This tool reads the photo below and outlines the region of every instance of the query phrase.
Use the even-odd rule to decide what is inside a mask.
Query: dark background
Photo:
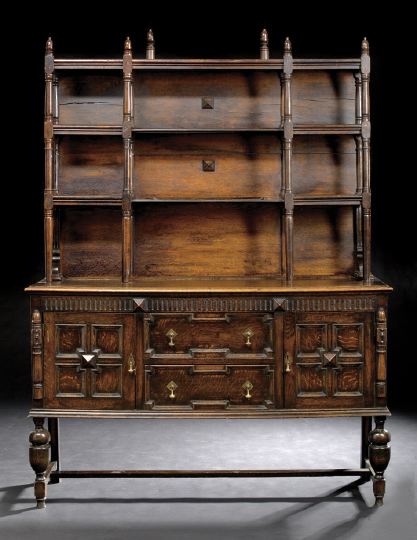
[[[244,5],[233,2],[200,2],[183,6],[179,3],[157,4],[155,8],[143,9],[143,1],[135,4],[112,3],[106,8],[99,4],[38,4],[43,8],[31,12],[27,8],[3,18],[1,59],[3,106],[1,245],[0,346],[1,379],[0,394],[7,398],[30,397],[29,304],[22,288],[43,277],[43,56],[45,42],[49,34],[53,37],[56,56],[121,56],[124,38],[131,35],[134,56],[144,57],[146,32],[150,26],[154,30],[157,57],[257,57],[259,52],[259,33],[264,26],[269,30],[271,57],[281,57],[283,41],[288,34],[292,42],[294,57],[331,56],[359,57],[362,37],[368,36],[372,60],[371,109],[372,131],[373,273],[394,287],[389,314],[389,405],[394,408],[417,409],[416,383],[417,373],[415,312],[417,308],[417,273],[415,209],[415,185],[413,161],[413,135],[406,136],[405,129],[415,123],[414,92],[409,75],[412,64],[406,56],[412,50],[414,34],[406,29],[408,17],[399,2],[389,10],[367,8],[364,3],[315,3],[307,8],[300,3],[293,8],[275,3],[260,2]]]

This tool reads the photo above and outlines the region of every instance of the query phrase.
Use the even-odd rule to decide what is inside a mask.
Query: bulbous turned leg
[[[385,415],[380,417],[375,417],[375,427],[369,434],[369,460],[371,465],[375,472],[375,476],[373,478],[373,490],[375,498],[375,506],[382,506],[385,492],[385,483],[384,472],[387,467],[390,460],[390,448],[389,444],[391,437],[388,431],[384,429],[384,424],[386,419]]]
[[[44,418],[34,418],[35,430],[30,434],[29,439],[31,445],[29,449],[29,456],[30,464],[36,475],[34,487],[34,492],[36,499],[38,509],[45,508],[45,504],[47,491],[47,479],[45,473],[50,461],[50,434],[44,427]]]

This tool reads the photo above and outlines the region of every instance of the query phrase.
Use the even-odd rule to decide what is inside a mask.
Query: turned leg
[[[392,439],[388,431],[384,429],[384,425],[386,418],[385,416],[375,417],[375,427],[369,434],[369,457],[370,463],[375,472],[375,476],[373,478],[373,490],[375,498],[375,506],[382,506],[385,492],[385,483],[384,472],[390,460],[390,447],[388,443]]]
[[[366,467],[365,459],[368,458],[369,434],[372,428],[372,417],[362,417],[361,420],[362,424],[361,435],[361,458],[360,465],[362,468]]]
[[[29,449],[29,456],[30,464],[36,475],[34,487],[34,491],[37,503],[37,509],[45,508],[46,495],[47,487],[46,489],[47,478],[46,471],[50,462],[50,436],[48,431],[44,427],[44,418],[34,418],[35,430],[30,434],[29,439],[31,445]]]
[[[60,466],[60,460],[59,437],[59,418],[48,418],[48,430],[50,434],[51,457],[50,458],[51,462],[56,462],[56,466],[55,470],[59,472]],[[60,482],[60,478],[52,473],[49,480],[49,484],[55,484]]]

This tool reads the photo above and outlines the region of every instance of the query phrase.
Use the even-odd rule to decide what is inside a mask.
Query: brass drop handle
[[[291,371],[292,363],[292,359],[289,353],[287,351],[284,356],[284,359],[285,373],[290,373]]]
[[[168,344],[170,347],[174,347],[175,345],[175,344],[174,340],[177,335],[177,334],[174,329],[170,329],[166,334],[169,340]]]
[[[169,397],[171,399],[175,399],[175,391],[178,387],[178,386],[174,381],[170,381],[166,387],[170,392]]]
[[[251,339],[254,335],[254,332],[249,328],[243,332],[243,335],[246,339],[245,345],[249,347],[252,345],[251,340]]]
[[[253,388],[253,385],[248,379],[242,386],[246,393],[245,392],[245,397],[246,399],[250,399],[252,396],[250,392]]]
[[[136,366],[134,358],[132,352],[129,357],[128,364],[128,373],[131,374],[135,374],[136,372]]]

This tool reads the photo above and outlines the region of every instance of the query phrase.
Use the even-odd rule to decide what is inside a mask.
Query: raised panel
[[[364,331],[363,324],[336,324],[332,325],[333,339],[335,346],[340,347],[342,350],[341,356],[353,356],[362,355],[364,350]]]
[[[92,325],[92,347],[100,349],[100,357],[103,355],[117,356],[121,357],[123,353],[123,329],[122,325],[114,326],[116,325]]]
[[[86,325],[70,324],[58,324],[56,327],[56,353],[60,356],[65,356],[69,355],[72,356],[76,355],[77,348],[81,348],[85,349],[86,345],[86,332],[87,328]]]
[[[321,347],[327,348],[328,339],[327,332],[327,325],[323,324],[311,324],[307,325],[296,325],[297,357],[304,357],[305,355],[317,357],[319,356],[317,349]]]
[[[97,365],[99,369],[97,373],[93,372],[91,380],[91,396],[94,398],[100,397],[101,398],[122,398],[122,364],[108,364],[98,363]]]
[[[55,367],[56,379],[56,397],[86,397],[86,371],[78,371],[79,364],[68,364],[56,363]]]
[[[313,364],[311,363],[305,364],[297,362],[297,397],[322,397],[327,395],[327,371],[321,369],[320,364]]]
[[[340,369],[334,374],[335,379],[334,392],[334,396],[361,396],[363,393],[363,373],[362,364],[346,364],[340,365]]]

